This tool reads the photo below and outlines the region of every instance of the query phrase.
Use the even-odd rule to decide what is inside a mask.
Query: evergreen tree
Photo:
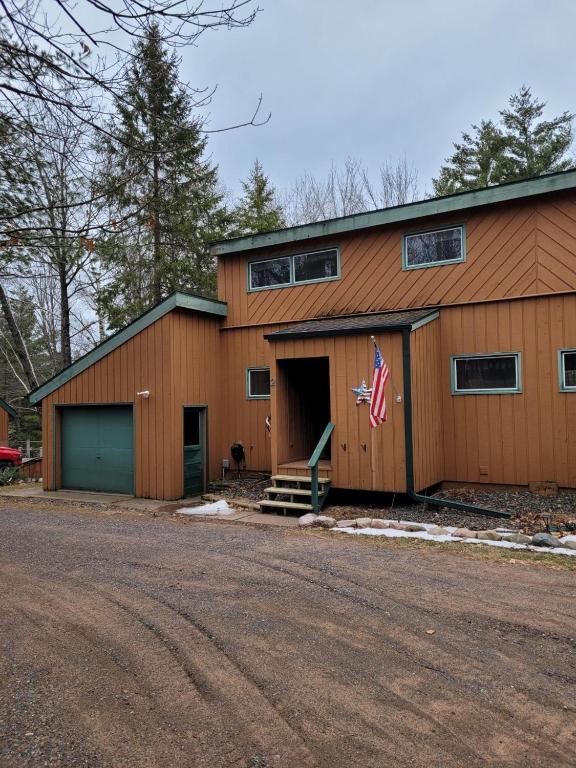
[[[217,169],[203,158],[207,143],[199,119],[192,117],[192,99],[178,81],[179,60],[163,45],[159,28],[152,25],[144,38],[136,44],[134,61],[126,75],[126,87],[117,105],[119,127],[113,129],[116,139],[105,143],[107,167],[104,184],[111,206],[116,232],[99,245],[99,254],[114,276],[101,292],[100,303],[111,328],[119,328],[176,289],[212,294],[215,287],[215,270],[208,243],[224,234],[227,218],[218,186]]]
[[[510,96],[508,109],[499,111],[501,124],[497,125],[490,121],[483,121],[478,125],[472,126],[474,133],[463,133],[461,142],[454,144],[454,152],[441,169],[438,177],[433,179],[434,193],[439,196],[568,169],[574,165],[573,159],[567,156],[573,137],[573,115],[566,111],[551,120],[541,120],[546,104],[537,100],[532,94],[529,87],[523,86],[518,93]]]
[[[490,186],[502,182],[502,170],[504,161],[505,139],[501,130],[491,121],[483,121],[478,125],[472,125],[473,133],[463,133],[461,142],[454,143],[454,152],[447,165],[443,166],[437,179],[433,179],[434,191],[437,196],[447,195],[460,191]]]
[[[566,111],[549,121],[540,119],[546,106],[546,102],[540,102],[533,96],[529,87],[523,86],[518,93],[512,96],[509,101],[509,109],[500,112],[506,136],[506,144],[504,170],[507,179],[536,176],[546,173],[566,170],[574,165],[573,159],[566,156],[573,139],[573,115]]]
[[[240,236],[270,231],[282,228],[285,224],[283,211],[276,198],[276,192],[269,180],[264,174],[260,162],[256,159],[247,180],[242,182],[243,194],[233,213],[233,223],[232,236]]]

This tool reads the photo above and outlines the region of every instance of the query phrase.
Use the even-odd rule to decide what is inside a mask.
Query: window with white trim
[[[452,394],[500,394],[521,392],[520,353],[496,353],[490,354],[459,356],[451,357],[452,373]]]
[[[559,351],[559,369],[560,387],[561,391],[576,391],[576,349],[565,349]]]
[[[270,370],[265,366],[260,368],[248,368],[246,380],[247,388],[247,399],[268,399],[270,396]]]
[[[295,254],[271,259],[249,262],[248,267],[248,285],[250,291],[260,290],[270,288],[277,288],[306,283],[310,283],[339,279],[339,252],[337,248]]]
[[[436,230],[403,235],[403,268],[406,270],[461,262],[465,260],[464,225]]]

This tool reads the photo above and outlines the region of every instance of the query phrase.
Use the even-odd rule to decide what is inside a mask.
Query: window
[[[452,394],[490,394],[513,393],[521,392],[520,369],[520,353],[497,353],[482,355],[452,357]]]
[[[256,289],[289,285],[291,282],[291,266],[289,257],[273,259],[263,261],[250,263],[250,289]]]
[[[403,242],[403,266],[405,270],[438,265],[461,262],[465,260],[464,238],[464,226],[459,226],[438,230],[404,235]]]
[[[247,371],[247,399],[266,399],[270,397],[270,373],[269,368],[249,368]]]
[[[562,391],[576,391],[576,349],[559,350],[559,367],[560,389]]]
[[[314,252],[305,254],[299,254],[294,256],[294,281],[298,283],[316,280],[322,280],[337,277],[338,273],[338,264],[337,251],[333,249],[331,250]]]
[[[339,252],[337,248],[298,254],[266,260],[250,262],[248,266],[248,283],[250,291],[283,287],[291,285],[337,279],[339,278]]]

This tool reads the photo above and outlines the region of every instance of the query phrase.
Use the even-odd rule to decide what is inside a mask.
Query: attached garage
[[[133,409],[132,405],[96,405],[94,406],[69,406],[60,408],[61,440],[62,488],[134,494],[134,442]]]
[[[222,419],[220,328],[227,311],[223,302],[177,292],[92,350],[29,395],[30,404],[42,407],[44,461],[44,489],[50,490],[64,489],[131,494],[137,497],[172,500],[201,493],[210,481],[220,477],[221,458],[220,433]],[[209,440],[208,425],[213,432]]]

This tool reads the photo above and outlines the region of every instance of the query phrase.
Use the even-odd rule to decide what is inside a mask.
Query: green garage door
[[[78,406],[61,408],[61,448],[62,488],[134,494],[134,447],[132,406],[122,406]]]

